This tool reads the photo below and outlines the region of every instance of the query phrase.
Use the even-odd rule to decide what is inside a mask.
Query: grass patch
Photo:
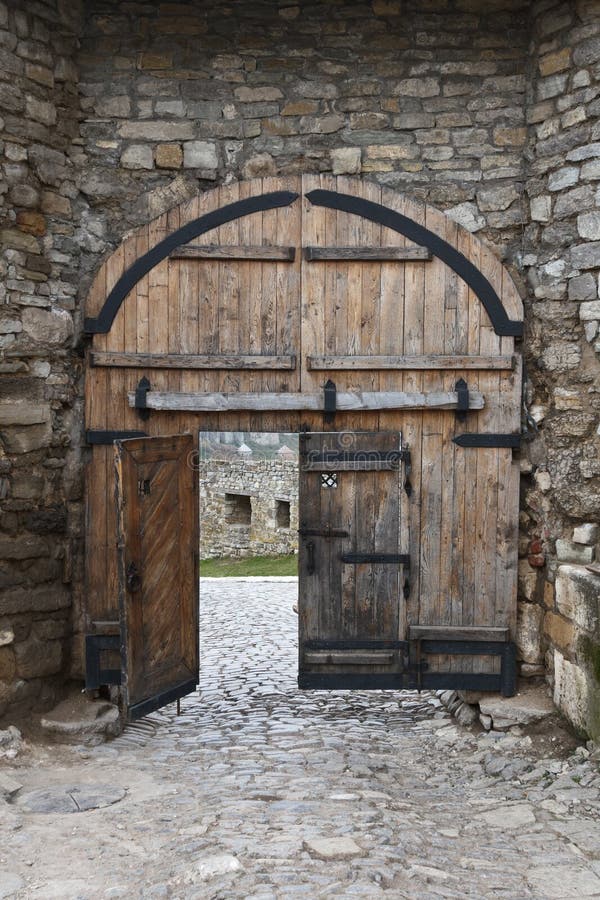
[[[206,577],[293,576],[297,576],[297,557],[294,553],[289,555],[239,558],[220,558],[201,560],[200,565],[200,575]]]

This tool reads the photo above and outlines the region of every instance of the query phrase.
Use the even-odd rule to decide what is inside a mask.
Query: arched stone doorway
[[[361,583],[377,584],[376,566],[396,566],[386,594],[395,611],[364,631],[366,617],[354,615],[354,631],[343,618],[344,588],[338,588],[337,634],[323,632],[323,610],[301,609],[301,667],[311,687],[353,686],[347,675],[381,675],[371,686],[444,686],[513,690],[519,472],[511,454],[520,439],[521,364],[513,343],[522,332],[522,304],[511,278],[488,247],[436,210],[372,183],[344,178],[309,176],[241,182],[217,188],[162,216],[129,236],[98,272],[88,298],[86,330],[93,335],[86,378],[86,429],[92,452],[87,481],[87,584],[88,684],[120,676],[101,670],[99,648],[122,645],[126,686],[138,665],[138,714],[190,687],[197,670],[197,644],[186,649],[189,679],[170,684],[164,647],[181,656],[182,646],[164,633],[196,609],[196,589],[157,625],[143,616],[153,603],[142,595],[150,559],[143,564],[142,587],[128,591],[128,533],[121,533],[121,554],[117,553],[113,440],[137,439],[119,452],[135,470],[135,455],[147,453],[143,435],[170,439],[152,444],[179,460],[194,447],[198,430],[296,431],[351,435],[356,449],[338,451],[324,437],[315,474],[333,470],[353,482],[354,513],[341,510],[348,522],[355,520],[359,473],[371,472],[374,488],[364,496],[389,495],[391,482],[377,488],[376,471],[393,472],[399,499],[388,521],[371,515],[370,553],[354,546],[332,549],[333,506],[322,507],[319,527],[306,525],[337,565],[363,567]],[[300,582],[310,595],[311,551],[301,542]],[[353,609],[372,603],[373,591],[361,596],[354,579]],[[398,552],[377,552],[382,528]],[[138,663],[125,651],[136,631]],[[393,434],[392,444],[379,447],[377,433]],[[146,643],[160,648],[141,663]],[[170,444],[171,435],[193,435]]]

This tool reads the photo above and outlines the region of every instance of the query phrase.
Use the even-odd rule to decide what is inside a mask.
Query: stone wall
[[[589,661],[600,658],[598,607],[600,600],[600,576],[572,566],[559,563],[592,563],[597,550],[600,513],[600,307],[598,278],[600,263],[600,83],[600,5],[596,2],[565,3],[540,2],[532,8],[530,66],[527,94],[528,145],[526,193],[530,211],[523,237],[523,251],[515,259],[527,276],[528,294],[525,351],[530,381],[529,398],[533,429],[523,468],[522,540],[520,569],[522,654],[527,658],[527,669],[536,673],[544,663],[550,679],[555,678],[555,700],[578,727],[600,734],[600,717],[590,701],[599,688],[600,668]]]
[[[223,460],[212,459],[199,462],[201,524],[200,529],[200,559],[219,557],[237,557],[285,554],[297,552],[298,508],[298,462],[293,460]],[[289,504],[288,510],[283,504]]]
[[[26,423],[2,423],[4,498],[1,538],[10,553],[31,553],[31,558],[8,562],[12,608],[25,612],[36,591],[68,605],[71,583],[77,604],[79,481],[77,465],[81,420],[78,358],[69,347],[80,344],[81,304],[94,271],[129,229],[217,183],[259,175],[330,171],[371,178],[431,202],[489,243],[511,271],[525,298],[530,440],[522,454],[523,481],[519,640],[525,675],[533,675],[564,661],[578,673],[588,671],[580,645],[581,626],[555,594],[556,567],[573,556],[572,528],[598,522],[600,504],[598,323],[600,102],[599,75],[600,9],[597,0],[538,0],[383,0],[316,3],[288,0],[226,3],[93,0],[85,4],[79,63],[80,131],[77,127],[73,34],[80,28],[71,3],[48,1],[0,6],[0,114],[5,122],[2,149],[10,193],[3,195],[3,227],[9,231],[6,285],[12,302],[2,313],[5,375],[15,396],[28,405]],[[5,356],[25,348],[42,356]],[[569,710],[564,689],[556,697]]]
[[[67,667],[73,585],[80,584],[82,551],[81,418],[81,356],[74,348],[74,313],[77,301],[79,257],[77,190],[78,155],[75,142],[79,125],[78,75],[74,60],[81,21],[77,2],[0,2],[0,585],[0,716],[9,708],[45,707],[53,701]]]

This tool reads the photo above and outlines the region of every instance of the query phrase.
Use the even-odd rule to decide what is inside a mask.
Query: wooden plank
[[[442,626],[411,626],[409,628],[409,640],[416,640],[420,639],[439,640],[476,641],[492,641],[505,642],[510,639],[510,632],[508,628],[500,627],[489,627],[467,626],[459,627],[442,625]]]
[[[191,245],[184,245],[177,248],[169,254],[171,259],[207,259],[269,261],[284,261],[293,262],[295,258],[295,247],[269,246],[228,245],[224,246],[211,245],[207,246]]]
[[[394,661],[394,652],[386,651],[350,651],[305,651],[304,656],[305,663],[315,665],[331,664],[344,666],[382,664],[390,663]]]
[[[374,355],[370,356],[358,355],[328,355],[320,356],[310,355],[306,357],[307,365],[310,370],[387,370],[465,370],[513,370],[515,366],[515,356],[472,356],[440,355],[407,356],[395,355]]]
[[[309,246],[304,248],[306,261],[323,261],[334,260],[357,261],[408,261],[413,260],[420,261],[429,260],[433,257],[427,248],[415,246],[411,247],[361,246],[349,246],[321,247]]]
[[[123,685],[127,708],[144,701],[154,701],[153,709],[161,705],[160,696],[184,684],[197,683],[198,667],[197,573],[196,564],[198,537],[196,474],[187,462],[194,443],[190,434],[174,437],[136,439],[115,448],[119,518],[119,595],[125,667]],[[140,585],[133,590],[128,579],[132,563],[138,572]],[[148,480],[149,490],[140,495],[138,485],[140,480]]]
[[[286,392],[252,393],[180,393],[160,391],[149,391],[146,397],[147,408],[157,410],[209,412],[224,412],[234,410],[262,410],[268,412],[279,410],[323,410],[323,393],[315,394]],[[341,411],[395,409],[426,409],[455,410],[457,403],[457,392],[375,392],[339,392],[336,397],[337,409]],[[484,397],[477,392],[469,392],[469,409],[478,410],[484,407]],[[135,391],[128,394],[130,406],[135,407]]]
[[[181,353],[147,354],[92,351],[90,355],[90,365],[97,367],[114,367],[154,369],[246,369],[259,370],[263,369],[294,370],[296,366],[296,357],[292,355],[243,355],[209,354],[198,355]]]

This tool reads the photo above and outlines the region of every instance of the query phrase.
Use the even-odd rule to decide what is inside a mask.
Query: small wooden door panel
[[[196,473],[190,462],[193,446],[191,434],[168,437],[139,438],[117,442],[115,446],[118,565],[118,587],[120,614],[123,700],[129,720],[134,720],[194,690],[198,683],[199,655],[198,628],[198,546],[199,536]]]
[[[365,433],[344,433],[302,434],[300,462],[299,623],[299,686],[304,687],[350,688],[382,686],[391,679],[389,686],[400,686],[404,663],[404,652],[399,639],[404,629],[404,614],[400,578],[402,567],[408,563],[400,545],[400,437],[397,432]]]

